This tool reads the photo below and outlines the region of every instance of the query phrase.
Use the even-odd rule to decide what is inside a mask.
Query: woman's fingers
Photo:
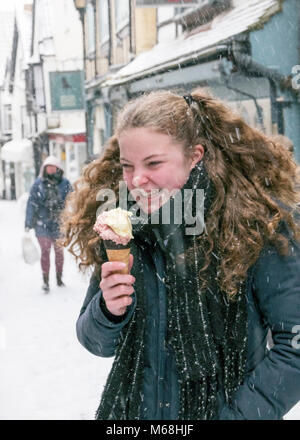
[[[122,262],[118,262],[114,261],[116,262],[107,262],[102,264],[101,268],[101,272],[102,278],[105,278],[111,274],[120,270],[124,269],[126,266],[126,264]]]
[[[133,262],[134,258],[132,254],[130,254],[129,259],[129,272],[130,272],[133,265]]]
[[[111,274],[119,271],[125,268],[126,266],[126,264],[122,262],[114,261],[110,262],[107,262],[102,264],[101,268],[101,272],[102,278],[104,278]],[[131,270],[131,269],[133,265],[133,256],[131,253],[129,256],[129,274]]]
[[[133,286],[131,285],[118,285],[114,287],[109,289],[105,289],[105,293],[108,298],[113,300],[125,295],[127,295],[128,296],[133,294],[134,290]]]
[[[123,285],[130,285],[134,283],[135,279],[132,275],[112,273],[106,277],[102,278],[101,282],[100,283],[100,287],[103,291],[103,289],[113,288],[114,286]]]
[[[125,313],[126,307],[132,303],[132,299],[130,295],[132,295],[134,291],[132,284],[135,282],[135,278],[129,274],[121,274],[117,272],[125,267],[124,263],[118,262],[105,262],[102,266],[100,287],[108,310],[115,315],[121,315]],[[133,264],[133,256],[130,254],[129,269],[131,269]]]
[[[118,315],[122,314],[125,312],[122,308],[129,306],[132,302],[133,301],[131,296],[127,295],[123,295],[116,298],[110,298],[105,300],[106,305],[107,309],[111,311],[112,314]]]

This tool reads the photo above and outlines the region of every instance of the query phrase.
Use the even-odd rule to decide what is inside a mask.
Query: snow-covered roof
[[[178,38],[170,42],[157,44],[150,50],[142,53],[131,62],[107,79],[102,86],[110,86],[124,83],[148,75],[157,71],[166,69],[175,66],[211,52],[212,48],[222,44],[226,40],[241,33],[252,30],[266,22],[274,14],[280,11],[282,0],[234,0],[233,8],[224,12],[213,19],[209,28],[187,37],[183,34]]]
[[[32,163],[33,157],[32,142],[28,139],[14,139],[6,143],[2,146],[1,153],[1,160],[8,162],[17,162]]]
[[[0,11],[0,27],[1,31],[0,46],[0,85],[2,85],[4,79],[6,64],[7,60],[10,55],[12,46],[13,39],[14,21],[14,11]]]

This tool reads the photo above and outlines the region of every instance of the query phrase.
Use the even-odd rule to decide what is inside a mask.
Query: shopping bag
[[[40,256],[38,248],[34,242],[34,241],[29,232],[23,235],[22,240],[22,253],[25,263],[32,265],[36,263],[39,260]]]

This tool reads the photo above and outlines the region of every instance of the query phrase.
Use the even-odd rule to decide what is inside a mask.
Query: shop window
[[[75,161],[76,157],[75,156],[75,151],[74,144],[70,144],[69,147],[69,161],[71,162]]]
[[[4,105],[4,131],[7,132],[11,132],[12,128],[12,108],[11,104],[6,104],[8,105]]]
[[[56,142],[53,141],[52,144],[52,150],[51,154],[55,156],[56,158],[57,156],[58,153],[57,152],[58,148],[56,147],[58,147]]]
[[[24,138],[28,136],[27,118],[26,106],[22,105],[20,109],[21,115],[21,128],[22,138]]]
[[[66,155],[65,146],[64,144],[60,144],[60,157],[59,159],[64,167],[66,160]]]
[[[38,112],[42,112],[46,110],[45,96],[44,91],[44,82],[43,75],[42,64],[37,64],[33,65],[33,79],[35,91],[35,97],[36,111]]]

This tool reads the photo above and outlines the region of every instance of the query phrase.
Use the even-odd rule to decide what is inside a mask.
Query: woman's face
[[[195,165],[203,157],[203,146],[196,146],[193,157],[188,159],[184,154],[183,145],[174,141],[170,136],[152,130],[148,128],[132,128],[122,132],[118,139],[120,150],[120,160],[123,170],[123,177],[127,184],[129,190],[133,197],[144,212],[148,214],[157,210],[179,189],[184,185],[188,178],[191,170]]]
[[[46,168],[46,173],[49,174],[55,174],[57,170],[57,167],[53,165],[47,165]]]

